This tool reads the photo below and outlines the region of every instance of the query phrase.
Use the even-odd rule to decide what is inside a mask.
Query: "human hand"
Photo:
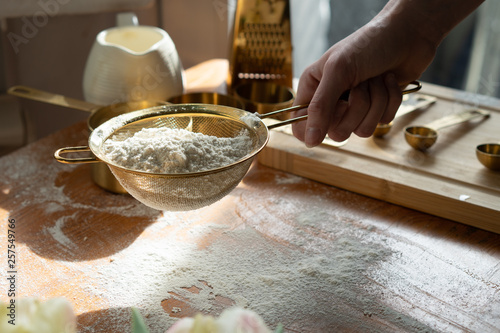
[[[294,105],[310,103],[308,108],[297,112],[296,116],[308,114],[307,121],[294,123],[293,128],[294,135],[310,148],[321,143],[327,133],[334,141],[344,141],[353,133],[361,137],[368,137],[373,133],[378,123],[388,123],[393,119],[402,99],[402,90],[410,81],[417,80],[433,59],[441,38],[430,39],[419,31],[420,25],[407,10],[394,10],[395,6],[389,6],[368,24],[333,46],[316,62],[307,68],[301,76]],[[351,90],[348,101],[341,100],[340,96],[347,90]]]

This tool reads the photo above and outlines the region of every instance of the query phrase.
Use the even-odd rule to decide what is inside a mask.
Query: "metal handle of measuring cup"
[[[410,82],[409,85],[413,85],[416,87],[406,89],[402,91],[402,95],[404,95],[412,93],[419,91],[422,87],[422,86],[421,82],[415,80]]]
[[[425,127],[430,128],[436,131],[451,126],[471,120],[475,118],[484,117],[489,117],[490,112],[484,110],[476,109],[469,109],[458,113],[449,115],[442,118],[436,120],[424,126]]]
[[[83,111],[91,112],[101,106],[95,104],[80,100],[75,99],[58,94],[48,92],[36,89],[31,87],[18,85],[19,86],[13,86],[8,89],[8,94],[14,96],[27,99],[64,107],[71,108]]]
[[[308,104],[301,104],[303,105],[298,105],[283,109],[278,110],[263,114],[256,114],[262,119],[267,118],[281,113],[294,111],[306,108],[310,105]],[[269,130],[270,129],[290,124],[295,122],[300,121],[307,119],[307,114],[302,116],[286,120],[267,126]],[[422,87],[421,82],[417,81],[413,81],[409,83],[415,87],[406,89],[402,91],[402,95],[413,93],[419,91]],[[348,100],[349,95],[349,91],[346,91],[341,97],[342,100]]]
[[[57,150],[54,154],[56,160],[61,163],[70,164],[74,164],[91,163],[102,162],[94,155],[88,157],[74,158],[67,158],[60,155],[64,154],[78,152],[91,152],[90,148],[86,146],[79,146],[75,147],[71,147],[61,148]]]

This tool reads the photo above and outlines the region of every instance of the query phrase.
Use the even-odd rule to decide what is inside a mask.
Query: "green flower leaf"
[[[140,313],[137,309],[133,308],[132,309],[132,332],[135,333],[149,333],[149,331]]]
[[[283,333],[284,331],[283,325],[281,323],[279,324],[278,325],[275,330],[274,333]]]

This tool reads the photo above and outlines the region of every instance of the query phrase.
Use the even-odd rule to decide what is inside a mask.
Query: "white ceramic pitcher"
[[[171,97],[182,94],[184,90],[183,68],[174,44],[167,32],[159,28],[151,26],[142,26],[137,24],[137,17],[132,13],[122,13],[117,15],[117,26],[100,32],[97,36],[88,57],[83,76],[83,91],[85,99],[90,102],[101,105],[107,105],[122,102],[145,100],[152,100],[165,101]]]

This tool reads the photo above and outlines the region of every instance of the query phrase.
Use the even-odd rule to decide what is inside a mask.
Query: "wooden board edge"
[[[327,162],[312,155],[308,156],[311,152],[304,148],[290,147],[286,149],[281,145],[275,148],[281,136],[286,135],[281,133],[273,133],[271,140],[264,150],[258,156],[258,162],[264,165],[336,187],[384,201],[444,218],[496,233],[500,233],[500,211],[482,204],[451,198],[447,193],[416,188],[406,184],[402,181],[381,178],[371,174],[363,167],[346,167],[345,163],[346,157],[339,155],[337,162],[333,160]],[[351,163],[353,156],[348,156]],[[360,166],[364,162],[360,159]],[[490,198],[494,200],[499,198]]]

